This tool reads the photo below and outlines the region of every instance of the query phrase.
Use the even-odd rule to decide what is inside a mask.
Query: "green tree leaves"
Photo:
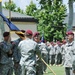
[[[10,2],[5,2],[3,8],[10,9],[10,10],[15,12],[24,13],[22,9],[21,11],[20,7],[17,7],[15,3],[12,1]]]
[[[29,6],[26,7],[26,11],[25,11],[27,15],[34,16],[35,14],[36,9],[37,11],[36,5],[32,2],[34,1],[31,1]]]
[[[66,29],[66,24],[63,23],[66,16],[65,13],[66,13],[66,9],[65,5],[62,4],[61,0],[40,0],[39,5],[40,3],[40,9],[35,10],[36,9],[36,5],[32,3],[28,6],[27,5],[26,13],[27,15],[31,15],[38,19],[39,23],[38,24],[38,30],[41,34],[41,36],[44,31],[44,33],[45,39],[49,41],[56,40],[62,40],[64,38]],[[33,8],[34,10],[32,10]]]

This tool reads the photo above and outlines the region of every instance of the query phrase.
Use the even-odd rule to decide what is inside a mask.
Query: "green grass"
[[[65,75],[64,68],[63,66],[50,66],[50,67],[56,74],[57,75]],[[48,73],[43,74],[46,75],[54,75],[49,69],[48,67],[46,71]],[[14,74],[13,73],[13,75],[14,75]]]
[[[62,66],[50,66],[52,70],[57,74],[55,75],[64,75],[65,74],[64,69],[64,67]],[[45,75],[54,75],[47,67],[47,70],[45,71],[49,72],[44,74]]]

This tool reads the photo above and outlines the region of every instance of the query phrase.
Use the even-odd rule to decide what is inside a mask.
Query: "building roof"
[[[20,12],[15,12],[11,11],[11,21],[15,21],[19,22],[17,21],[22,22],[37,22],[39,21],[32,16],[29,16],[24,14],[18,13]],[[2,8],[2,12],[5,16],[9,18],[9,10]]]

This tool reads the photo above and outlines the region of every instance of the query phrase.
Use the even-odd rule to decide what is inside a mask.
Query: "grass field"
[[[52,70],[56,73],[56,75],[65,75],[64,72],[64,67],[62,66],[50,66]],[[48,72],[43,75],[54,75],[51,71],[47,68],[46,72]],[[14,75],[14,74],[13,73],[13,75]]]
[[[57,74],[55,75],[65,75],[64,68],[63,66],[50,66],[52,70]],[[45,75],[54,75],[47,67],[47,70],[45,71],[49,72],[44,74]]]

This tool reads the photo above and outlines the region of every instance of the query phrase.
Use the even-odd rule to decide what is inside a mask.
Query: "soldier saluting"
[[[13,68],[12,57],[10,57],[12,54],[12,47],[13,47],[11,43],[11,41],[10,32],[4,32],[3,35],[4,40],[0,43],[1,54],[0,65],[0,75],[12,75],[13,73]]]

